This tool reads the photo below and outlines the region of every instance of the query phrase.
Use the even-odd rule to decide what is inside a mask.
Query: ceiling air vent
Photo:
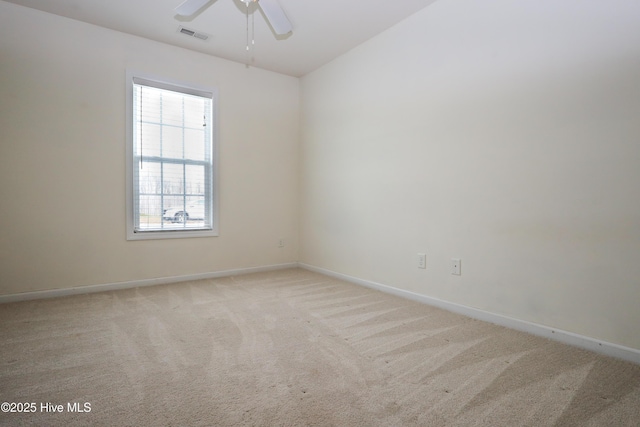
[[[188,36],[203,40],[206,40],[210,37],[207,34],[180,26],[178,28],[178,32]]]

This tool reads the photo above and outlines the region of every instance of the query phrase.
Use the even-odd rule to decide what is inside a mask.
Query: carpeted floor
[[[0,402],[14,402],[12,409],[35,410],[31,413],[0,413],[0,425],[75,426],[553,426],[640,426],[640,367],[382,293],[300,269],[293,269],[218,279],[0,305]]]

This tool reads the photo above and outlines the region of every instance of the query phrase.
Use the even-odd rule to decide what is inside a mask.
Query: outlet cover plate
[[[461,275],[461,259],[456,258],[452,258],[454,259],[451,259],[451,274],[454,275]]]
[[[424,253],[418,253],[417,256],[417,264],[418,268],[422,269],[426,269],[426,254]]]

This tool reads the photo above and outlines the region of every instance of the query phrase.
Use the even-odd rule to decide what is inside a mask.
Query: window
[[[215,187],[216,157],[214,136],[216,132],[215,105],[215,91],[175,83],[136,74],[128,73],[128,113],[127,182],[128,186],[127,209],[127,234],[129,239],[217,236],[216,194]]]

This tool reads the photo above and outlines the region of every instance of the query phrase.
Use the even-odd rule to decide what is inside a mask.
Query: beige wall
[[[297,177],[299,102],[299,79],[254,69],[234,63],[9,4],[0,1],[0,216],[0,295],[31,291],[199,274],[297,261]],[[128,68],[168,78],[219,88],[220,237],[126,242],[125,215],[125,73]],[[285,248],[276,247],[280,237],[287,239]]]
[[[450,0],[438,2],[302,79],[301,214],[301,262],[325,269],[448,301],[626,346],[640,350],[640,196],[640,3],[630,0],[598,1],[569,0],[565,1]],[[462,258],[462,276],[452,276],[448,269],[451,257]],[[417,269],[416,253],[427,253],[427,270]]]

